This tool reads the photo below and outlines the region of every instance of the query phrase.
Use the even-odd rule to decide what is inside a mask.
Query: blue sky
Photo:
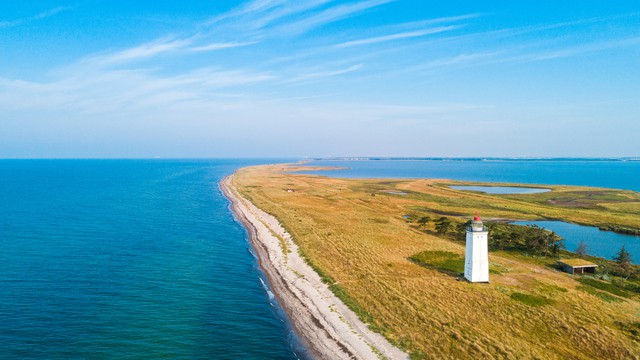
[[[0,3],[0,157],[256,157],[351,156],[640,156],[640,5],[635,1],[522,1],[298,0],[210,1],[25,0]]]

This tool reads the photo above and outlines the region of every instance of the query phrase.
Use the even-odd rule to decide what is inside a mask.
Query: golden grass
[[[417,358],[625,358],[640,357],[640,345],[637,339],[623,329],[633,329],[639,321],[640,309],[637,297],[617,302],[608,302],[593,294],[579,289],[581,285],[570,276],[550,269],[523,256],[512,256],[504,252],[490,253],[490,261],[500,274],[491,274],[491,284],[473,284],[456,280],[455,276],[409,261],[410,256],[426,251],[444,251],[464,256],[463,245],[419,230],[404,220],[403,215],[413,212],[429,214],[452,213],[471,215],[478,209],[484,217],[531,219],[545,216],[589,224],[607,223],[640,227],[638,216],[633,214],[640,203],[635,193],[624,193],[626,204],[620,212],[604,212],[602,207],[584,209],[550,204],[538,195],[495,196],[449,189],[446,184],[463,183],[443,180],[354,180],[282,173],[282,170],[299,170],[303,168],[274,165],[240,169],[233,180],[240,193],[262,209],[278,218],[299,246],[302,253],[316,269],[333,281],[333,291],[342,293],[348,304],[374,329]],[[570,194],[579,191],[596,191],[584,188],[554,187],[552,193]]]

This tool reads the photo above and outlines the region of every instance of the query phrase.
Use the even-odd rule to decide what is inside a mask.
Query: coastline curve
[[[372,331],[340,300],[333,294],[315,271],[305,261],[299,254],[298,247],[276,218],[259,209],[252,203],[240,195],[233,185],[233,175],[229,175],[220,181],[220,188],[231,203],[231,209],[234,215],[247,229],[250,243],[258,257],[259,265],[263,271],[280,305],[289,318],[294,329],[306,346],[311,356],[318,359],[409,359],[408,355],[390,343],[381,335]]]

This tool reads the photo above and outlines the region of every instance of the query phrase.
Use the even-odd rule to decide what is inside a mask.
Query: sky
[[[349,0],[152,1],[144,0],[23,0],[0,2],[0,158],[307,157],[349,156],[490,157],[640,157],[640,4],[635,0],[605,1]]]

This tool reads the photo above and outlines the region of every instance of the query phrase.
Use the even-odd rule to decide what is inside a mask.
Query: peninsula
[[[307,346],[312,356],[321,359],[374,359],[379,358],[400,359],[409,358],[406,354],[392,345],[381,335],[372,331],[329,290],[329,286],[323,282],[320,276],[304,261],[291,237],[273,216],[263,211],[239,194],[232,181],[233,177],[226,177],[221,183],[222,192],[230,199],[233,212],[237,219],[247,228],[252,246],[258,255],[260,264],[278,301],[291,320],[293,326]]]
[[[486,184],[429,179],[387,179],[381,180],[339,179],[290,173],[311,168],[298,165],[267,165],[240,169],[221,183],[221,188],[230,199],[236,216],[248,228],[252,243],[276,296],[315,357],[320,358],[465,358],[632,358],[640,356],[640,298],[637,278],[617,276],[614,262],[590,257],[608,272],[600,277],[572,276],[557,270],[558,257],[571,255],[559,248],[549,252],[519,251],[515,245],[491,250],[489,255],[491,279],[489,284],[470,284],[459,276],[464,254],[464,242],[457,238],[456,231],[474,211],[481,211],[484,218],[500,224],[507,220],[559,219],[581,224],[639,229],[640,195],[634,192],[569,186],[545,186],[550,192],[521,195],[496,195],[451,189],[455,185],[482,185]],[[431,219],[437,217],[448,224],[445,230]]]

